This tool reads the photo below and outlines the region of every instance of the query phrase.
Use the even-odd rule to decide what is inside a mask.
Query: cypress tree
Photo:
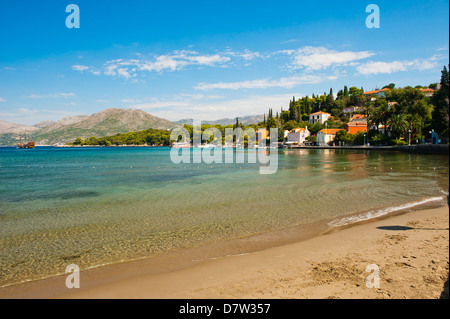
[[[449,137],[449,76],[449,72],[446,66],[445,65],[441,73],[440,89],[433,96],[432,100],[434,107],[432,114],[432,126],[435,131],[444,136]]]

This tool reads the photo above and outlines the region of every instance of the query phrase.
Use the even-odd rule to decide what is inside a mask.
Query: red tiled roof
[[[379,92],[378,90],[372,90],[374,91],[369,91],[362,93],[365,94],[375,94]]]
[[[319,132],[321,132],[328,135],[335,135],[336,133],[337,132],[343,129],[324,129]]]
[[[306,129],[304,128],[295,128],[291,130],[290,133],[292,133],[306,131]]]

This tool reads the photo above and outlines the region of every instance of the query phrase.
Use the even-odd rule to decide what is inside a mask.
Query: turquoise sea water
[[[421,203],[443,204],[444,194],[448,194],[449,162],[446,156],[418,155],[394,152],[334,150],[295,150],[279,151],[277,173],[270,175],[259,175],[259,164],[173,164],[169,157],[170,148],[61,148],[40,147],[30,150],[0,147],[0,287],[29,280],[39,279],[65,272],[66,266],[73,263],[84,269],[100,265],[150,256],[176,248],[190,247],[205,243],[244,236],[306,223],[330,219],[337,225],[387,213],[402,207],[408,208]]]

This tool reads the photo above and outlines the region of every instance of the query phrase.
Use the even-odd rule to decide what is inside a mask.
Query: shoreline
[[[283,147],[277,147],[281,150],[292,150],[307,149],[320,150],[324,149],[333,150],[352,150],[375,151],[384,151],[412,153],[426,155],[450,155],[449,144],[413,144],[415,145],[391,146],[367,146],[363,145],[351,146],[293,146],[285,148]],[[108,146],[100,145],[36,145],[36,147],[68,148],[76,148],[80,149],[85,148],[106,148],[110,147],[115,148],[167,148],[171,146],[151,145],[112,145]],[[0,146],[0,148],[15,148],[15,146]]]
[[[354,146],[293,146],[286,149],[314,149],[349,150],[354,150],[377,151],[397,151],[409,153],[414,153],[426,155],[426,154],[441,155],[449,155],[449,144],[413,144],[415,145],[391,146],[360,146],[362,145]]]
[[[369,250],[383,251],[392,240],[402,242],[413,233],[423,241],[430,240],[422,238],[428,232],[421,232],[418,226],[412,227],[407,225],[424,224],[422,229],[428,229],[440,236],[439,245],[440,249],[429,253],[434,256],[430,260],[422,261],[435,266],[445,273],[448,284],[448,205],[438,208],[430,208],[409,212],[399,212],[345,226],[331,228],[324,224],[306,234],[298,235],[298,227],[236,240],[228,255],[215,256],[210,253],[230,243],[216,243],[209,247],[199,247],[170,253],[157,257],[117,263],[81,271],[81,289],[68,290],[65,286],[66,275],[57,276],[7,287],[0,289],[0,298],[154,298],[158,299],[187,298],[327,298],[329,293],[340,287],[341,292],[333,297],[340,298],[415,298],[413,294],[388,291],[365,288],[364,280],[345,290],[345,280],[331,281],[325,280],[330,273],[323,269],[328,263],[331,256],[338,260],[332,265],[339,265],[341,271],[352,279],[363,276],[362,269],[352,274],[356,268],[354,258],[347,255],[367,250],[363,243],[371,242]],[[433,288],[433,292],[418,298],[437,298],[438,290],[443,288],[442,273],[441,277],[428,280],[427,288]],[[402,261],[394,263],[394,269],[405,267],[415,269],[402,263],[406,253],[405,247],[401,248],[395,257]],[[386,251],[375,258],[374,253],[366,252],[373,257],[370,263],[382,264],[380,259],[387,258]],[[277,287],[287,282],[291,288],[284,287],[284,292],[274,291],[270,281],[278,282]],[[423,277],[437,275],[436,271],[424,269]],[[392,224],[401,227],[396,230],[376,228]],[[416,240],[411,240],[411,246],[421,250],[421,243]],[[317,276],[313,272],[323,270],[323,274],[317,277],[318,282],[309,282]],[[363,289],[366,295],[354,294],[353,289]],[[430,222],[439,223],[440,227],[424,227]],[[291,289],[294,283],[304,285],[303,289]],[[292,277],[292,272],[296,268],[301,277]],[[390,278],[384,285],[391,285],[397,278]],[[271,247],[260,249],[268,241]],[[446,253],[439,258],[432,254]],[[348,259],[349,263],[343,263],[341,259]],[[316,259],[316,263],[311,263],[311,259]],[[302,278],[308,273],[310,277]],[[195,260],[195,252],[199,258]]]

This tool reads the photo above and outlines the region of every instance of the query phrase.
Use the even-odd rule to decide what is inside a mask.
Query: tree
[[[352,142],[352,138],[351,134],[348,134],[347,131],[343,130],[338,130],[340,131],[336,132],[335,138],[335,142],[344,144],[348,144]]]
[[[289,108],[290,120],[293,120],[297,122],[299,119],[298,107],[295,104],[295,98],[294,96],[292,101],[290,101]]]
[[[387,101],[384,99],[380,99],[375,102],[376,107],[377,105],[377,109],[376,111],[379,118],[379,122],[384,125],[384,135],[387,135],[387,128],[389,120],[391,115],[389,107]]]
[[[324,109],[326,112],[331,112],[331,111],[334,107],[334,100],[333,91],[334,90],[330,89],[330,93],[326,96],[325,102]]]
[[[234,126],[233,125],[233,129],[240,128],[244,127],[243,126],[242,123],[239,122],[238,117],[236,117],[236,122]],[[223,133],[222,135],[224,135]]]
[[[291,120],[291,121],[286,122],[283,126],[284,131],[285,130],[289,130],[289,131],[297,127],[297,122]]]
[[[290,112],[288,111],[282,110],[281,113],[280,118],[281,116],[282,122],[283,123],[285,123],[289,121],[290,119]]]
[[[418,135],[420,140],[422,140],[422,136],[423,120],[418,114],[408,114],[406,117],[406,119],[408,123],[408,130],[410,131],[411,135],[417,134]]]
[[[400,138],[408,129],[408,123],[404,114],[395,114],[390,117],[390,118],[388,123],[391,131],[394,135],[395,137]]]
[[[368,117],[367,119],[369,127],[371,126],[375,126],[377,131],[381,122],[381,113],[378,108],[374,105],[373,104],[369,104],[366,108],[366,112]]]
[[[324,125],[323,125],[318,122],[315,123],[309,127],[308,128],[309,132],[310,130],[311,135],[315,135],[321,130],[325,128]]]
[[[360,90],[355,87],[351,87],[350,90],[350,103],[358,107],[362,107],[365,103],[365,98],[363,94],[363,89]]]
[[[267,121],[267,130],[270,130],[270,128],[274,128],[278,127],[278,125],[276,119],[272,117],[270,117]]]
[[[83,140],[80,138],[76,138],[76,139],[73,143],[73,145],[82,145],[83,144]]]
[[[434,90],[437,90],[438,83],[430,83],[428,87]]]
[[[445,65],[441,73],[440,89],[433,95],[432,102],[434,106],[434,109],[432,113],[432,126],[435,131],[444,136],[449,137],[449,72]]]
[[[383,87],[383,89],[386,88],[390,89],[394,89],[395,88],[395,84],[394,83],[390,83],[390,84]]]
[[[346,99],[349,95],[349,92],[347,86],[344,86],[343,95]]]

